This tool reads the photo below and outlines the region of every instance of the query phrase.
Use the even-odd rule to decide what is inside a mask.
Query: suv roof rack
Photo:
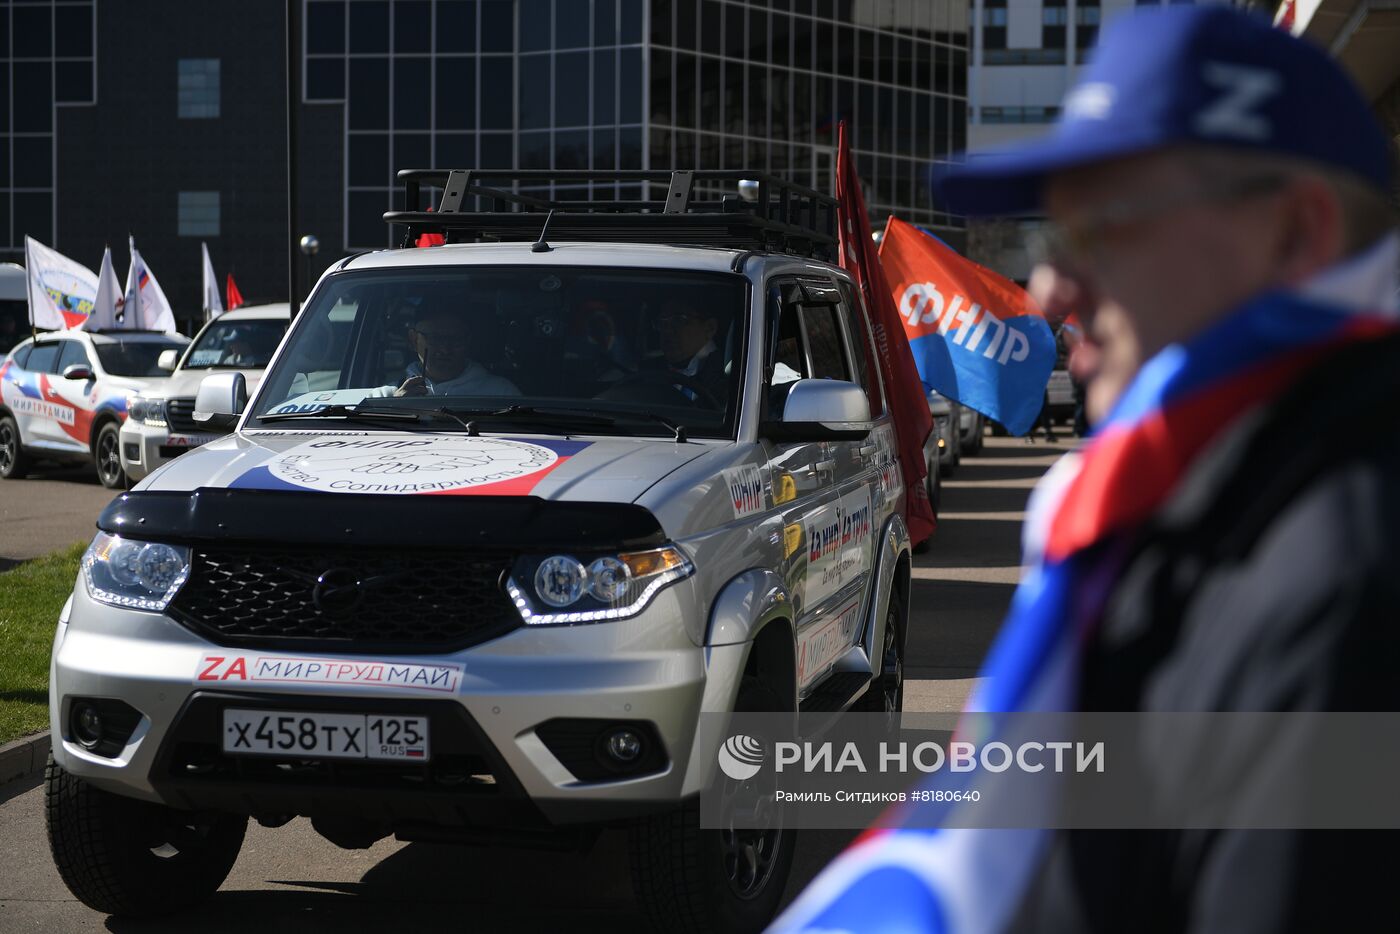
[[[435,170],[405,169],[396,173],[404,188],[404,203],[416,209],[384,213],[384,221],[408,228],[401,245],[411,247],[422,233],[442,234],[448,243],[480,240],[533,241],[540,236],[548,212],[554,212],[547,231],[550,239],[699,245],[791,253],[823,259],[834,258],[837,243],[836,202],[833,197],[770,175],[739,170],[584,171],[524,170]],[[591,185],[628,185],[645,195],[655,186],[667,185],[664,199],[564,200],[520,188]],[[718,189],[736,192],[739,181],[752,181],[756,190],[755,200],[721,194],[705,201],[695,195]],[[423,187],[443,189],[440,202],[435,209],[418,210]]]

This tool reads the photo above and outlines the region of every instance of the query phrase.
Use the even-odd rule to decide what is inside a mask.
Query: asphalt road
[[[24,480],[0,480],[0,572],[21,561],[40,556],[75,543],[90,541],[95,533],[95,520],[100,511],[117,493],[99,484],[93,467],[86,465],[77,467],[42,466]]]
[[[221,890],[198,912],[156,922],[120,922],[91,911],[70,896],[51,863],[44,829],[42,789],[32,787],[0,803],[0,934],[19,931],[208,932],[336,932],[381,929],[504,931],[565,930],[641,930],[627,875],[624,835],[610,832],[588,854],[552,853],[498,847],[487,849],[382,841],[366,851],[344,851],[321,839],[302,818],[275,831],[251,824],[241,856]],[[1017,577],[1022,511],[1031,486],[1068,444],[1031,446],[1018,439],[989,439],[982,457],[965,459],[956,477],[944,482],[943,518],[932,550],[916,558],[907,663],[906,710],[952,712],[960,707],[1007,607]],[[86,537],[94,516],[108,498],[94,480],[0,482],[0,555],[19,554],[26,537],[4,529],[11,515],[22,517],[35,537],[50,523],[64,542]],[[826,832],[801,836],[788,894],[796,894],[854,834]]]

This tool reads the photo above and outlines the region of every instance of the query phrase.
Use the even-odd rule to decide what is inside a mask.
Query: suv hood
[[[699,443],[678,444],[662,439],[614,438],[579,440],[534,436],[470,437],[463,434],[396,433],[378,432],[324,434],[298,431],[258,431],[228,436],[179,458],[151,475],[138,489],[180,491],[208,488],[286,490],[345,494],[535,496],[550,500],[632,503],[662,478],[715,447]]]

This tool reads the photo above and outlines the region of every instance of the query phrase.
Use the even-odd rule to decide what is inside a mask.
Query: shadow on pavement
[[[115,934],[182,934],[197,929],[203,934],[242,934],[255,928],[260,934],[311,934],[379,929],[471,930],[475,934],[494,932],[641,932],[649,930],[633,902],[625,858],[625,834],[614,832],[605,835],[589,854],[453,846],[418,843],[404,847],[371,867],[358,882],[268,880],[289,887],[284,891],[222,890],[198,908],[160,919],[142,920],[107,918],[104,926]],[[856,831],[836,830],[800,833],[784,904],[797,896],[809,881],[856,836]]]
[[[915,630],[911,630],[905,661],[905,677],[936,679],[971,676],[979,668],[1003,620],[1016,585],[1009,583],[954,581],[929,581],[916,579],[912,583],[912,600],[915,605],[929,608],[927,619]]]
[[[60,465],[40,463],[32,467],[27,474],[27,479],[38,480],[63,481],[93,486],[100,486],[94,467],[90,464],[74,465]],[[23,481],[9,481],[13,483],[19,483]]]
[[[1030,490],[1023,487],[999,486],[984,486],[960,488],[945,486],[943,490],[943,506],[940,520],[957,520],[960,513],[970,513],[1019,512],[1024,510]],[[976,468],[965,468],[959,475],[959,479],[972,479],[972,473]],[[948,511],[951,505],[956,505],[956,512]]]

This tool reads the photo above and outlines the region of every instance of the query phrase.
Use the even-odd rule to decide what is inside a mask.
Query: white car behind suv
[[[175,353],[161,361],[174,368],[169,380],[128,400],[128,418],[120,431],[121,465],[132,482],[138,481],[173,458],[222,435],[199,427],[193,420],[194,399],[199,385],[210,372],[235,370],[243,373],[249,387],[255,387],[287,328],[290,317],[289,305],[282,303],[245,307],[225,313],[207,323],[182,356]]]
[[[120,488],[126,483],[119,457],[119,430],[127,415],[127,399],[132,393],[149,392],[166,381],[166,371],[156,365],[163,352],[178,354],[189,342],[183,335],[133,331],[103,332],[69,331],[43,333],[16,346],[0,363],[0,480],[24,477],[33,461],[94,462],[99,480],[108,488]]]

